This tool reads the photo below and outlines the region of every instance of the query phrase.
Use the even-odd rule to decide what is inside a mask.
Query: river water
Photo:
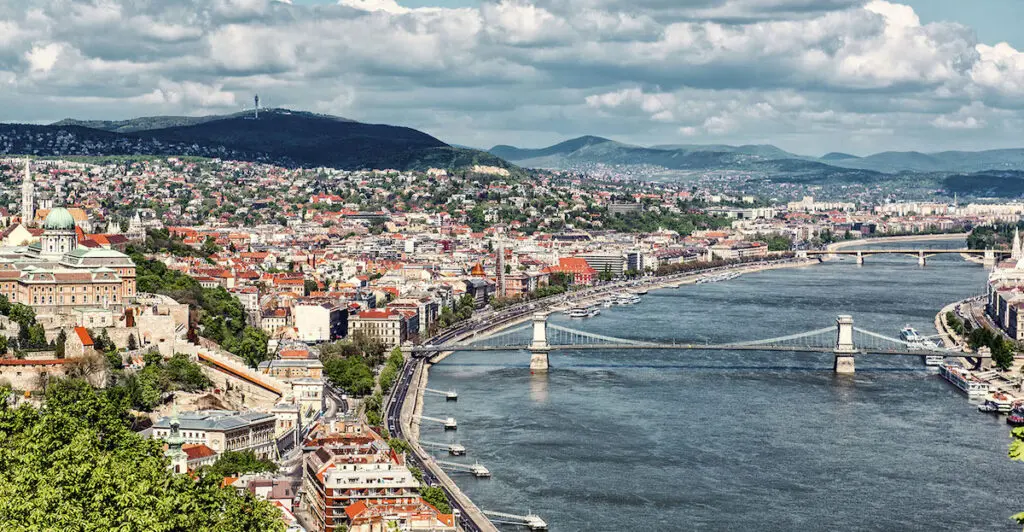
[[[979,413],[960,392],[913,358],[857,357],[855,376],[834,376],[830,354],[677,351],[569,351],[552,353],[550,374],[530,375],[528,353],[459,353],[430,369],[430,388],[459,391],[457,404],[428,394],[424,414],[457,417],[457,434],[430,423],[422,428],[422,440],[464,443],[470,455],[455,460],[485,464],[494,476],[488,481],[457,473],[453,477],[480,508],[522,514],[532,510],[557,531],[640,530],[1019,530],[1008,517],[1024,508],[1024,495],[1016,487],[1024,465],[1007,460],[1008,428],[1002,419]],[[911,257],[871,256],[863,268],[846,259],[806,268],[759,272],[727,282],[653,291],[638,306],[606,308],[598,318],[572,322],[559,314],[551,320],[575,328],[624,338],[721,342],[762,339],[826,327],[841,313],[854,315],[856,326],[895,337],[908,322],[924,334],[934,334],[933,315],[947,303],[982,292],[986,271],[955,256],[931,258],[924,269]]]

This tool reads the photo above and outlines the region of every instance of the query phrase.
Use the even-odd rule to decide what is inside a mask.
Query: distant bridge
[[[917,258],[919,265],[925,266],[929,257],[944,254],[963,254],[974,255],[983,257],[985,265],[990,267],[995,265],[998,257],[1011,255],[1009,251],[987,249],[983,250],[965,249],[907,249],[872,249],[850,250],[802,250],[797,252],[798,256],[811,257],[832,257],[840,255],[856,256],[858,265],[863,265],[866,256],[887,254],[892,255],[906,255]]]
[[[835,356],[834,369],[837,373],[853,373],[855,355],[925,356],[929,355],[952,356],[966,356],[962,352],[939,347],[916,345],[854,326],[853,317],[846,315],[837,316],[835,325],[819,329],[761,340],[715,344],[676,340],[665,342],[652,342],[614,337],[547,323],[547,314],[537,312],[530,323],[475,341],[439,346],[419,346],[404,349],[411,353],[434,353],[440,351],[529,351],[531,355],[531,371],[546,371],[549,367],[548,354],[554,350],[691,350],[714,351],[760,351],[830,353]],[[532,338],[528,339],[522,334],[532,328]],[[971,358],[987,358],[987,355],[971,354]]]

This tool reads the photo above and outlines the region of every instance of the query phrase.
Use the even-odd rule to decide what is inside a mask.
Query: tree
[[[1004,371],[1008,370],[1013,366],[1014,357],[1013,344],[1001,337],[995,337],[990,345],[992,360],[995,366]]]
[[[251,473],[276,472],[278,468],[276,464],[269,460],[257,458],[252,451],[226,451],[219,457],[215,463],[211,465],[205,473],[220,478]]]
[[[435,507],[443,514],[451,514],[451,505],[443,489],[439,487],[422,487],[420,490],[420,496],[427,502]]]
[[[344,358],[332,357],[324,361],[324,372],[331,384],[354,396],[365,396],[373,390],[374,382],[373,372],[364,358],[357,356],[352,356]]]
[[[127,351],[133,351],[139,348],[134,334],[129,334],[127,345]]]
[[[65,347],[66,347],[67,336],[64,329],[61,329],[58,335],[55,340],[55,358],[61,359],[65,358],[66,351]]]
[[[0,315],[4,315],[6,316],[10,314],[11,304],[8,298],[4,295],[0,295]]]
[[[44,347],[48,345],[45,336],[45,328],[40,324],[35,324],[28,327],[28,337],[27,342],[30,347]]]
[[[247,494],[241,495],[234,489],[220,487],[221,479],[203,475],[196,478],[171,473],[160,441],[144,438],[131,430],[128,413],[120,402],[80,380],[54,379],[46,391],[45,407],[38,410],[25,404],[15,409],[0,406],[0,461],[0,520],[5,531],[72,530],[91,532],[114,530],[213,531],[238,532],[253,530],[283,532],[285,527],[273,505]]]
[[[202,245],[201,250],[203,254],[207,256],[212,255],[217,253],[222,250],[216,243],[215,239],[212,237],[207,237],[207,238]]]
[[[309,296],[311,293],[319,290],[319,285],[316,281],[309,279],[304,279],[304,295]]]

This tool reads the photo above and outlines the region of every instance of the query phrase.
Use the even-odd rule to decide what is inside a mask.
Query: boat
[[[961,364],[954,362],[947,362],[939,366],[939,372],[942,377],[954,385],[970,397],[984,396],[989,390],[989,384],[976,377],[969,371],[964,368]]]
[[[636,294],[641,296],[646,295],[649,293],[647,289],[642,289],[638,291],[637,290]]]
[[[940,366],[944,363],[945,359],[945,355],[924,355],[924,361],[925,365],[935,367]]]
[[[995,392],[988,396],[985,403],[990,404],[996,407],[999,413],[1008,413],[1014,410],[1014,398],[1003,393],[999,392]]]
[[[609,308],[613,306],[615,304],[615,300],[612,298],[606,298],[608,299],[604,299],[601,303],[601,306],[605,308]]]
[[[600,314],[601,310],[596,307],[591,307],[588,309],[588,316],[586,317],[594,317]]]
[[[1005,422],[1010,425],[1015,427],[1024,426],[1024,412],[1017,410],[1015,410],[1010,413]]]
[[[589,317],[589,310],[584,307],[572,307],[567,313],[568,317],[573,318],[584,318]]]
[[[990,401],[987,401],[982,404],[977,406],[979,411],[985,413],[999,413],[999,407]]]
[[[914,350],[922,349],[924,347],[923,338],[912,326],[906,325],[900,332],[900,339],[904,341],[909,349]]]
[[[621,305],[629,305],[636,304],[641,302],[641,298],[634,294],[628,294],[619,294],[616,299],[616,304]]]

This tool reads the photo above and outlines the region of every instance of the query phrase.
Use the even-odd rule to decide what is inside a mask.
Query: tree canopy
[[[232,489],[219,487],[221,479],[210,475],[200,475],[196,478],[170,473],[161,442],[144,438],[130,430],[128,413],[123,403],[79,380],[56,380],[48,386],[45,406],[38,410],[28,405],[12,408],[0,399],[0,521],[7,532],[23,532],[45,530],[80,531],[141,530],[161,532],[205,532],[284,531],[285,527],[273,505]]]

